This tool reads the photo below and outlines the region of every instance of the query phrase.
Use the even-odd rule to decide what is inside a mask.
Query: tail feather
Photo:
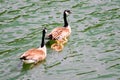
[[[27,60],[25,56],[21,57],[20,56],[20,60]]]

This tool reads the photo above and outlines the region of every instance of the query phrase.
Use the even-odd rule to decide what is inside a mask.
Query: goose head
[[[71,14],[71,11],[70,10],[66,10],[63,12],[67,15]]]

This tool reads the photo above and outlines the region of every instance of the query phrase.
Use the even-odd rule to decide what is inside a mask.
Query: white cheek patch
[[[66,12],[65,11],[66,15],[70,14],[67,12]]]
[[[47,32],[47,30],[44,31]]]

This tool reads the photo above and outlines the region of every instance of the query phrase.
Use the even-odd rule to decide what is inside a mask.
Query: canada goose
[[[46,51],[45,40],[44,42],[45,35],[47,31],[45,27],[42,32],[42,39],[41,46],[38,48],[34,48],[30,49],[24,53],[24,54],[20,56],[20,59],[25,63],[36,63],[45,59],[47,54],[46,52],[48,51]]]
[[[48,34],[48,38],[53,40],[57,40],[63,42],[63,44],[67,42],[67,38],[70,34],[71,33],[71,29],[69,25],[68,26],[67,15],[68,15],[72,12],[70,10],[66,10],[63,12],[64,26],[63,27],[59,27],[55,28],[51,31],[52,32]]]
[[[71,28],[68,23],[67,18],[67,16],[72,12],[70,10],[66,10],[63,12],[64,26],[62,27],[58,27],[52,30],[51,33],[48,34],[48,38],[54,40],[56,40],[57,43],[55,43],[50,47],[53,49],[57,51],[61,51],[62,50],[64,46],[62,45],[64,44],[68,41],[67,38],[67,36],[68,38],[71,33]]]

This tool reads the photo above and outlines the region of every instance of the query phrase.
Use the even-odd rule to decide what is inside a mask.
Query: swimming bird
[[[62,51],[64,47],[63,43],[61,43],[58,41],[55,42],[57,43],[52,44],[51,47],[53,49],[56,51]]]
[[[57,51],[61,51],[62,50],[64,46],[62,45],[64,44],[68,41],[67,38],[68,37],[70,36],[71,32],[71,28],[68,23],[67,18],[67,16],[72,12],[69,10],[64,10],[63,15],[64,22],[64,26],[63,27],[59,27],[55,28],[47,35],[49,39],[56,40],[56,44],[55,42],[51,47],[53,49]]]
[[[63,27],[59,27],[55,28],[48,34],[48,38],[53,40],[57,40],[63,43],[63,44],[67,42],[68,41],[67,38],[71,33],[71,28],[68,23],[67,18],[67,16],[72,12],[69,10],[64,10],[63,15],[64,22],[64,26]]]
[[[45,39],[44,41],[45,37],[45,35],[47,31],[47,30],[45,27],[42,32],[42,37],[41,46],[38,48],[34,48],[30,49],[24,53],[24,54],[20,56],[20,59],[25,63],[35,63],[36,65],[36,63],[45,59],[47,54],[45,43]]]

